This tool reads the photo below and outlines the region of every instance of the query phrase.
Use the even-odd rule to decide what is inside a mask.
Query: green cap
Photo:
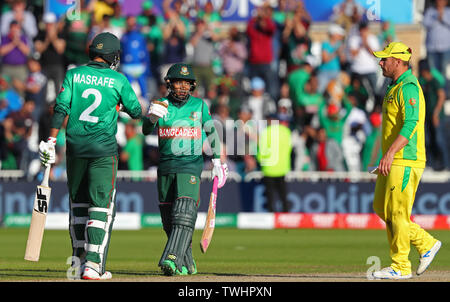
[[[89,48],[89,52],[92,53],[103,55],[116,53],[120,51],[120,42],[118,38],[114,35],[113,34],[108,32],[104,32],[97,35],[93,40]]]
[[[165,80],[180,79],[194,81],[196,81],[191,65],[182,63],[177,63],[172,65],[169,69],[165,78],[164,77]]]

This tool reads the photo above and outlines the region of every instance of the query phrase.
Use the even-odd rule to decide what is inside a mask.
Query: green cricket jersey
[[[126,77],[117,71],[111,70],[107,64],[91,61],[87,65],[74,68],[67,71],[60,93],[57,97],[51,127],[60,129],[66,116],[69,115],[66,130],[67,155],[84,158],[93,158],[114,155],[118,154],[116,138],[118,113],[120,104],[124,105],[122,110],[134,118],[140,118],[142,111],[136,95]]]
[[[161,101],[169,101],[168,113],[164,118],[160,118],[157,123],[153,124],[147,117],[144,117],[143,128],[144,135],[150,134],[156,127],[158,132],[158,139],[160,155],[160,160],[158,170],[159,175],[165,175],[171,173],[188,173],[200,176],[203,169],[203,144],[207,138],[212,149],[214,158],[220,158],[220,140],[207,106],[204,101],[191,95],[187,101],[181,102],[173,100],[170,97],[158,99]]]

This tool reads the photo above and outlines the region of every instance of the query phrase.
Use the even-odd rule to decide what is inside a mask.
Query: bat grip
[[[215,176],[213,182],[213,188],[212,192],[216,195],[217,195],[218,185],[218,178],[219,177]]]
[[[42,186],[48,187],[49,182],[49,178],[51,166],[50,164],[45,168],[44,173],[43,179],[41,185]]]

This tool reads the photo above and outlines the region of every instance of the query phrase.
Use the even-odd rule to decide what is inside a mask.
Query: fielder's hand
[[[228,174],[228,167],[226,163],[222,164],[221,163],[219,158],[214,158],[216,159],[212,159],[213,165],[214,165],[212,171],[212,178],[213,180],[216,175],[218,178],[218,188],[219,188],[223,187],[226,182]]]
[[[163,118],[168,112],[168,101],[166,100],[162,102],[155,100],[151,102],[147,115],[153,124],[157,122],[159,118]]]
[[[47,167],[49,165],[55,163],[56,159],[55,147],[56,143],[56,138],[50,137],[49,137],[47,141],[48,142],[41,141],[39,145],[39,155],[42,165]]]

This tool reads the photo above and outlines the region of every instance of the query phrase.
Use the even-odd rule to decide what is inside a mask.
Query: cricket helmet
[[[171,96],[176,100],[181,101],[185,100],[189,97],[190,93],[194,91],[197,84],[195,76],[192,70],[192,67],[188,64],[180,63],[176,63],[171,66],[168,70],[164,80]],[[190,82],[190,89],[187,91],[180,89],[175,89],[173,85],[177,80],[184,80]]]
[[[95,57],[99,57],[105,60],[109,64],[111,69],[116,70],[119,64],[120,58],[120,54],[121,48],[119,39],[115,35],[108,32],[104,32],[97,35],[93,40],[89,47],[89,56],[92,61]]]

